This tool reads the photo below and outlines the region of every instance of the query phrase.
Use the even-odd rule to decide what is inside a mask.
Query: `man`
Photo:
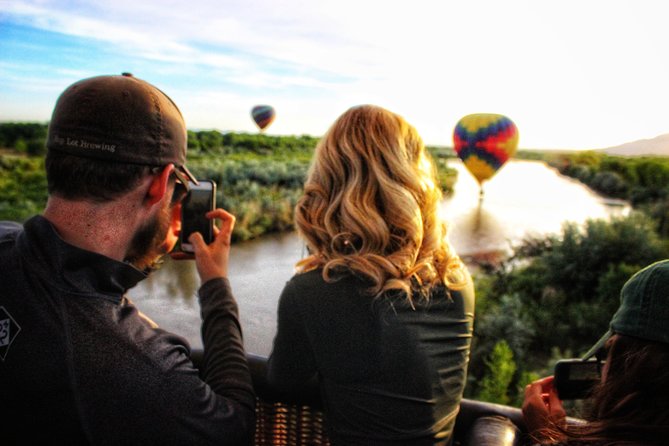
[[[101,76],[80,81],[67,88],[57,101],[49,127],[46,164],[49,197],[45,211],[22,225],[0,222],[0,406],[0,443],[30,444],[245,444],[254,430],[254,394],[242,342],[236,304],[226,280],[230,237],[235,218],[219,208],[206,216],[222,221],[214,241],[207,246],[199,233],[190,237],[202,285],[198,293],[201,307],[204,356],[199,376],[190,359],[186,340],[162,330],[136,309],[123,293],[148,275],[162,257],[174,248],[180,228],[180,202],[186,194],[188,180],[195,180],[185,166],[187,136],[185,123],[176,105],[159,89],[125,72],[122,76]]]

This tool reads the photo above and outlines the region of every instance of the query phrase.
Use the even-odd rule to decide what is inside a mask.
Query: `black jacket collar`
[[[82,249],[69,244],[60,237],[51,223],[42,216],[35,216],[27,221],[24,225],[24,232],[19,235],[17,245],[24,260],[32,265],[40,276],[49,282],[68,291],[84,294],[91,293],[106,295],[111,298],[120,300],[124,293],[148,276],[130,264],[120,262],[100,254]]]

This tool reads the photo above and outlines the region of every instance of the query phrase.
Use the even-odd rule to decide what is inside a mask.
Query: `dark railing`
[[[254,386],[257,396],[255,445],[271,445],[275,446],[294,445],[330,445],[321,398],[315,381],[298,392],[283,392],[272,387],[266,381],[267,358],[250,354],[248,358]],[[502,405],[463,399],[456,421],[454,435],[454,445],[464,446],[468,445],[487,446],[501,445],[510,446],[525,445],[525,428],[520,409]],[[192,355],[195,365],[199,364],[202,352],[196,350]]]

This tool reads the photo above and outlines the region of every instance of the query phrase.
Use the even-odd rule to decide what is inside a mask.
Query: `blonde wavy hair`
[[[365,278],[370,285],[367,291],[376,296],[392,291],[404,292],[410,301],[417,290],[423,297],[429,297],[426,291],[435,284],[445,284],[450,290],[465,287],[469,278],[464,266],[448,243],[446,226],[439,216],[439,206],[442,195],[437,182],[434,166],[417,131],[401,117],[378,106],[363,105],[351,108],[339,117],[317,145],[303,193],[296,206],[295,219],[298,232],[306,242],[310,254],[296,265],[300,273],[322,267],[324,280],[332,281],[348,273]]]

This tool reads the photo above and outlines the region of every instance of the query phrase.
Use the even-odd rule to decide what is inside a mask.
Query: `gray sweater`
[[[474,319],[474,291],[471,285],[461,291],[448,291],[442,287],[433,290],[429,300],[414,299],[414,307],[402,296],[375,299],[363,293],[364,282],[349,275],[334,283],[325,282],[319,269],[294,276],[286,285],[280,298],[278,314],[278,329],[269,363],[268,380],[280,390],[297,388],[317,376],[324,403],[330,437],[335,445],[424,445],[449,444],[465,383]]]

